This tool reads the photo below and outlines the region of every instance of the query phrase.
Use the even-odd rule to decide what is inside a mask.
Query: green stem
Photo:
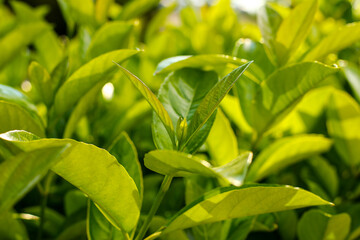
[[[165,195],[169,188],[173,178],[174,177],[166,175],[164,178],[159,191],[149,212],[135,240],[142,240],[145,235],[149,227],[152,220],[152,219],[156,213]]]
[[[48,172],[45,178],[43,189],[43,193],[42,191],[43,196],[41,204],[40,215],[40,222],[37,239],[40,240],[42,239],[44,223],[45,221],[45,211],[47,203],[49,192],[52,180],[55,175],[52,171]]]

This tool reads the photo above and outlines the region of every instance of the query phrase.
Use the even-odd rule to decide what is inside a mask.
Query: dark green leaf
[[[350,229],[350,225],[351,219],[349,215],[345,213],[338,214],[332,216],[318,210],[310,210],[303,215],[299,222],[298,227],[298,235],[300,240],[314,240],[333,239],[342,240],[346,239]]]
[[[0,212],[7,211],[37,183],[57,161],[59,161],[62,154],[64,154],[65,150],[69,148],[70,144],[64,143],[55,147],[48,147],[31,151],[24,153],[20,153],[12,158],[0,164],[0,175],[2,176],[2,180],[0,183]]]
[[[247,68],[251,63],[251,61],[237,68],[230,73],[218,82],[207,94],[203,99],[199,105],[195,112],[192,120],[189,125],[188,132],[188,138],[182,148],[188,147],[192,147],[186,145],[190,142],[209,119],[219,105],[221,101],[230,90],[235,83],[241,76]]]

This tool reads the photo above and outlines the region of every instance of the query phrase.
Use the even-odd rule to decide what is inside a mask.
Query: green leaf
[[[29,67],[28,70],[28,74],[31,82],[34,87],[38,92],[43,102],[48,106],[50,106],[53,100],[53,89],[52,84],[49,73],[48,72],[45,68],[38,63],[36,62],[32,62]]]
[[[141,198],[142,200],[143,192],[143,180],[141,167],[140,163],[138,159],[137,151],[134,144],[126,133],[122,132],[114,141],[109,148],[109,151],[127,171],[132,179],[133,179],[136,185]]]
[[[265,49],[267,52],[268,57],[274,62],[277,62],[276,49],[277,44],[276,44],[275,40],[276,38],[276,34],[281,24],[282,20],[282,18],[278,12],[268,4],[265,4],[259,11],[257,15],[257,25],[259,26],[262,36],[264,40],[264,44],[266,47]]]
[[[145,166],[151,170],[164,175],[168,175],[178,177],[190,176],[194,174],[203,176],[214,177],[237,186],[241,186],[246,175],[247,169],[252,159],[252,152],[245,152],[241,154],[236,158],[224,165],[219,167],[212,167],[210,163],[204,160],[192,155],[170,150],[154,150],[146,154],[144,158]]]
[[[46,31],[49,27],[45,22],[39,21],[34,22],[20,23],[15,29],[8,33],[4,37],[0,39],[0,48],[2,51],[0,61],[0,69],[2,68],[22,50],[26,46],[34,41],[36,37]]]
[[[63,138],[71,138],[73,134],[73,133],[76,129],[81,118],[88,112],[90,108],[96,105],[97,97],[99,94],[103,86],[103,82],[100,82],[95,85],[84,95],[81,98],[77,103],[73,110],[71,111],[70,116],[66,124],[63,136]]]
[[[24,130],[35,133],[40,136],[45,136],[44,127],[37,121],[24,109],[18,105],[13,103],[0,100],[0,114],[7,117],[0,118],[0,133],[6,132],[12,130]]]
[[[224,165],[217,167],[213,168],[216,172],[235,186],[241,186],[243,183],[247,173],[249,165],[251,164],[253,155],[252,152],[246,151],[247,152],[243,152],[237,157]]]
[[[288,210],[290,211],[285,211],[276,213],[276,215],[278,222],[278,226],[279,232],[283,240],[284,239],[291,240],[295,239],[296,235],[296,230],[298,222],[298,217],[296,211],[292,210]]]
[[[79,23],[80,25],[92,27],[95,25],[94,12],[94,7],[95,9],[94,2],[91,0],[58,0],[60,6],[70,26],[75,22],[75,23]]]
[[[104,84],[115,74],[116,70],[116,65],[115,67],[112,61],[122,62],[122,61],[126,60],[139,52],[135,50],[123,49],[125,50],[119,50],[107,53],[95,58],[83,66],[70,76],[66,81],[60,88],[57,93],[55,97],[54,106],[54,111],[56,116],[62,116],[70,109],[89,91],[95,86],[99,87],[98,83],[100,82]]]
[[[250,135],[253,131],[249,124],[247,122],[244,116],[240,106],[239,100],[237,97],[227,94],[220,104],[221,109],[222,109],[231,122],[235,124],[238,129],[240,129],[241,133],[242,134],[246,135]]]
[[[283,20],[277,32],[275,41],[279,44],[280,49],[277,49],[278,59],[280,65],[284,65],[291,56],[305,39],[310,30],[315,14],[317,10],[317,0],[307,0],[301,2],[290,12],[288,17]]]
[[[175,136],[173,124],[171,119],[168,113],[162,104],[158,99],[146,85],[137,77],[129,71],[121,66],[117,63],[116,64],[140,92],[143,96],[148,102],[151,106],[162,122],[174,146],[176,145],[175,142]]]
[[[320,156],[316,156],[309,159],[308,163],[311,167],[312,171],[311,176],[315,175],[321,184],[327,192],[333,198],[337,197],[339,186],[339,181],[337,173],[337,169],[333,166],[324,158]]]
[[[168,75],[164,82],[159,89],[158,98],[168,113],[172,121],[172,125],[175,126],[180,118],[184,119],[188,124],[193,118],[195,112],[200,103],[212,87],[216,84],[218,79],[216,74],[213,72],[206,72],[195,69],[186,68],[174,72]],[[153,114],[153,123],[152,128],[154,141],[158,149],[173,149],[171,143],[171,139],[167,137],[166,130],[161,123],[159,117]],[[192,152],[201,146],[204,142],[211,128],[213,121],[209,121],[203,129],[199,132],[197,142],[192,142],[191,149],[187,152]],[[183,138],[178,140],[178,145],[181,146],[186,137],[185,135]]]
[[[306,135],[299,135],[288,137],[281,138],[281,139],[276,141],[263,150],[258,156],[252,165],[249,172],[247,177],[247,181],[258,181],[264,178],[277,171],[279,171],[290,165],[305,159],[311,156],[316,155],[329,150],[332,145],[332,141],[326,138],[321,135],[310,134]]]
[[[256,64],[262,67],[258,70],[261,70],[264,74],[261,78],[261,80],[265,79],[265,77],[271,74],[275,69],[268,56],[267,56],[265,48],[263,44],[261,43],[248,38],[244,39],[242,38],[237,41],[233,51],[233,56],[234,56],[241,59],[249,59],[254,60],[254,64]]]
[[[71,144],[64,143],[55,147],[49,147],[35,150],[24,153],[21,153],[6,161],[0,164],[0,175],[2,176],[2,180],[0,183],[0,212],[7,211],[35,185],[60,158],[61,156],[70,145]]]
[[[333,53],[350,46],[356,42],[360,40],[360,25],[359,21],[354,23],[350,23],[339,29],[330,34],[321,40],[315,47],[311,47],[302,60],[304,61],[308,61],[321,59],[328,54]]]
[[[64,208],[66,216],[68,217],[83,209],[83,208],[87,208],[88,199],[81,191],[77,190],[71,190],[66,193],[64,200]]]
[[[216,54],[210,54],[206,55],[201,55],[193,56],[189,55],[172,57],[164,60],[159,63],[156,69],[156,74],[160,74],[167,73],[178,70],[182,68],[188,68],[186,67],[197,68],[203,68],[207,70],[212,70],[217,67],[221,64],[224,65],[229,64],[233,64],[237,66],[247,63],[247,60],[240,59],[226,55]]]
[[[98,30],[97,30],[92,38],[91,42],[87,51],[87,56],[89,60],[96,57],[107,52],[128,47],[131,36],[131,32],[135,24],[126,22],[118,21],[113,21],[105,24]]]
[[[349,215],[345,213],[338,214],[332,216],[323,212],[319,210],[310,210],[305,213],[300,220],[298,226],[298,232],[299,240],[321,240],[330,239],[345,240],[349,232],[351,219]]]
[[[314,88],[326,77],[335,73],[337,69],[315,62],[301,63],[279,69],[275,72],[266,80],[260,84],[253,81],[249,80],[243,82],[239,81],[237,85],[238,94],[240,98],[241,107],[248,122],[250,124],[260,132],[264,132],[282,120],[302,98],[307,92]]]
[[[67,240],[72,239],[70,240],[81,239],[86,239],[86,221],[84,220],[80,221],[79,221],[73,224],[68,227],[57,236],[56,240]]]
[[[67,154],[51,169],[56,173],[85,193],[88,197],[94,201],[101,211],[113,225],[126,231],[133,229],[139,217],[140,199],[135,183],[128,174],[124,167],[119,164],[115,157],[110,154],[105,150],[99,148],[93,145],[83,143],[68,139],[43,139],[28,141],[35,135],[22,131],[14,131],[0,135],[0,138],[8,144],[11,144],[24,151],[29,151],[69,143],[73,146],[68,150]]]
[[[241,187],[228,187],[216,189],[206,194],[201,198],[184,208],[172,218],[162,231],[166,233],[176,230],[188,228],[202,224],[243,217],[267,213],[295,209],[305,207],[320,205],[328,205],[330,203],[311,193],[301,189],[288,186],[256,185],[248,185]]]
[[[108,13],[109,9],[114,2],[114,0],[97,0],[95,4],[95,18],[98,23],[101,24],[107,21]]]
[[[124,235],[121,231],[117,229],[113,226],[111,224],[103,215],[92,201],[89,201],[88,207],[87,228],[87,235],[89,240],[105,239],[110,240],[124,240],[126,239]]]
[[[207,94],[203,99],[199,105],[195,112],[192,120],[189,125],[188,132],[188,137],[183,147],[187,147],[187,145],[194,137],[204,125],[217,108],[221,101],[230,90],[235,83],[241,76],[247,68],[252,62],[249,62],[237,68],[230,73],[218,82]]]
[[[344,161],[348,164],[352,166],[360,164],[360,150],[359,146],[360,142],[360,137],[358,133],[360,130],[360,107],[358,103],[349,95],[345,92],[336,90],[330,99],[330,102],[328,106],[327,117],[327,127],[329,134],[334,140],[334,144],[337,151]]]
[[[19,91],[11,87],[4,85],[0,84],[0,100],[3,100],[9,102],[14,103],[20,106],[26,110],[42,127],[42,122],[38,114],[37,108],[36,107],[31,101],[29,98]]]
[[[135,1],[132,1],[127,3],[123,8],[118,18],[122,20],[127,20],[132,19],[138,17],[142,15],[153,8],[154,8],[159,5],[159,0],[139,0]]]
[[[348,61],[342,69],[351,88],[354,96],[357,100],[359,103],[360,101],[360,71],[356,65]]]
[[[222,111],[218,110],[216,116],[215,120],[206,142],[207,147],[210,155],[216,166],[224,165],[232,160],[238,156],[238,145],[236,137],[234,132],[231,127],[229,120],[227,119]]]
[[[168,150],[155,150],[151,151],[145,155],[144,160],[145,166],[151,170],[164,175],[177,176],[177,177],[184,176],[189,176],[193,174],[197,174],[205,176],[214,177],[218,177],[217,173],[211,169],[211,164],[208,162],[192,155],[180,152]]]

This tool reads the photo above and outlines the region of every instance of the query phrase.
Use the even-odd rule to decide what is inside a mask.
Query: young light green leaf
[[[11,144],[24,151],[28,151],[70,143],[71,147],[65,156],[52,167],[53,171],[78,188],[94,201],[101,211],[112,224],[118,228],[127,231],[132,230],[137,222],[140,212],[140,197],[136,185],[123,166],[119,164],[115,157],[110,154],[105,150],[99,148],[93,145],[83,143],[68,139],[42,139],[29,141],[34,135],[24,131],[13,131],[0,135],[0,138],[7,144]]]
[[[314,88],[326,77],[335,73],[338,69],[314,62],[307,62],[305,63],[300,63],[290,66],[282,68],[273,73],[270,77],[259,85],[253,81],[249,80],[243,83],[239,82],[237,85],[238,94],[240,98],[241,107],[248,122],[250,124],[259,132],[263,132],[281,121],[301,99],[307,92]]]
[[[328,131],[330,135],[334,140],[334,144],[337,151],[344,161],[348,164],[352,166],[360,164],[360,147],[359,149],[360,139],[359,133],[360,129],[360,107],[358,103],[349,95],[345,92],[335,90],[330,100],[328,107],[327,116],[327,125]]]
[[[346,62],[343,67],[342,69],[351,88],[354,96],[357,100],[359,103],[360,101],[360,71],[358,67],[354,64],[350,62]]]
[[[300,220],[298,226],[298,232],[299,240],[319,240],[330,239],[345,240],[350,230],[350,224],[351,220],[350,216],[346,213],[337,214],[332,216],[323,212],[319,210],[310,210],[305,213]]]
[[[60,88],[57,93],[55,97],[54,106],[54,111],[56,116],[62,116],[70,109],[89,91],[100,82],[105,83],[112,77],[116,70],[116,65],[115,67],[112,61],[122,62],[122,61],[126,60],[139,52],[135,50],[125,49],[123,50],[119,50],[107,53],[95,58],[83,66],[70,76],[66,81]]]
[[[154,8],[159,4],[159,0],[140,0],[136,1],[128,2],[123,8],[118,18],[121,20],[129,20],[137,17],[140,16],[153,8]]]
[[[13,103],[0,100],[0,114],[7,117],[0,118],[0,133],[6,132],[12,130],[24,130],[32,132],[40,136],[45,136],[45,131],[43,126],[35,119],[31,115],[28,111],[18,105]]]
[[[275,41],[285,50],[277,49],[278,59],[280,66],[284,65],[291,56],[297,49],[304,40],[310,30],[315,14],[317,10],[317,0],[307,0],[300,3],[290,12],[288,17],[283,20],[277,32]]]
[[[282,18],[278,12],[272,7],[268,4],[265,4],[264,6],[260,8],[258,13],[257,16],[257,23],[259,27],[266,47],[265,49],[268,53],[269,59],[276,63],[277,61],[276,51],[276,47],[277,45],[275,40],[278,29],[279,28],[282,21]]]
[[[308,51],[302,60],[305,61],[309,61],[316,60],[320,59],[324,57],[328,54],[336,52],[347,47],[360,40],[360,25],[360,22],[350,23],[341,28],[335,31],[324,38],[314,47],[310,48],[309,53]]]
[[[162,230],[164,234],[175,230],[184,229],[202,224],[220,221],[228,219],[250,216],[267,213],[287,210],[319,205],[325,205],[332,204],[307,191],[301,189],[288,186],[258,185],[248,185],[241,187],[228,187],[216,189],[206,194],[201,198],[184,208],[174,216],[166,226]]]
[[[275,69],[274,65],[271,62],[268,56],[267,56],[264,44],[253,40],[248,38],[245,39],[241,38],[236,43],[232,55],[238,58],[245,59],[250,59],[254,60],[254,65],[255,63],[259,66],[261,66],[262,67],[258,69],[263,73],[263,75],[257,74],[261,76],[261,80],[264,80],[266,76],[270,75]]]
[[[249,124],[247,122],[240,106],[239,99],[235,96],[234,96],[227,94],[220,104],[220,106],[223,111],[230,121],[235,124],[237,128],[241,131],[242,135],[250,135],[253,131]],[[237,82],[236,85],[237,87]]]
[[[169,175],[178,177],[187,176],[195,174],[212,177],[217,177],[219,176],[216,172],[211,169],[211,164],[208,162],[192,155],[180,152],[168,150],[155,150],[151,151],[145,155],[144,160],[145,166],[151,170],[164,175]]]
[[[168,175],[178,177],[190,176],[195,174],[198,175],[218,178],[236,186],[242,185],[244,179],[249,165],[250,165],[252,158],[252,152],[245,152],[239,155],[239,156],[223,166],[213,168],[209,162],[192,155],[170,150],[155,150],[146,154],[144,160],[145,166],[151,170],[164,175]]]
[[[84,95],[81,98],[77,103],[73,110],[72,110],[69,118],[66,124],[63,136],[63,138],[71,138],[82,116],[84,116],[90,108],[96,104],[97,97],[99,94],[104,84],[100,82],[95,85]]]
[[[114,1],[115,0],[97,0],[95,4],[95,18],[97,22],[97,23],[101,24],[105,22],[106,22],[108,15],[109,8],[110,8]]]
[[[61,7],[68,22],[71,26],[74,22],[81,24],[80,25],[92,27],[95,25],[94,12],[94,7],[95,9],[94,2],[91,0],[58,0],[59,4]]]
[[[237,157],[224,165],[217,167],[213,168],[214,170],[224,178],[228,180],[229,182],[235,186],[241,186],[243,183],[247,173],[249,167],[252,161],[253,154],[252,153],[247,151],[242,153]]]
[[[20,106],[26,110],[33,118],[37,120],[40,125],[42,125],[43,124],[38,114],[37,108],[36,107],[31,101],[28,97],[19,91],[11,87],[4,85],[0,84],[0,100],[3,100],[9,102],[14,103]]]
[[[180,117],[186,119],[187,124],[191,121],[198,106],[207,93],[217,82],[218,78],[214,72],[207,72],[196,69],[185,68],[176,71],[170,74],[169,75],[159,89],[158,98],[171,118],[173,126],[175,127]],[[171,139],[168,138],[166,134],[166,130],[157,116],[153,114],[153,123],[152,128],[154,141],[158,149],[173,149],[171,143]],[[209,121],[203,129],[199,132],[198,136],[203,138],[198,138],[196,142],[192,142],[192,149],[197,149],[202,145],[206,138],[212,125],[213,121]],[[178,139],[178,148],[186,140],[187,134],[182,139]]]
[[[233,64],[237,66],[247,63],[247,60],[240,59],[226,55],[216,54],[211,54],[207,55],[201,55],[193,56],[189,55],[185,56],[178,56],[169,58],[164,60],[159,63],[155,72],[157,74],[169,73],[170,72],[189,67],[194,68],[200,68],[213,69],[217,67],[221,64],[225,65],[229,63]]]
[[[122,71],[126,76],[134,85],[140,92],[148,102],[151,106],[164,125],[165,128],[173,144],[174,147],[175,145],[175,134],[173,124],[168,112],[166,110],[162,104],[159,100],[145,84],[137,77],[129,71],[121,66],[117,63],[115,62],[116,64]]]
[[[188,132],[188,136],[187,140],[184,145],[183,148],[187,147],[187,145],[197,133],[201,129],[217,108],[221,101],[230,90],[235,83],[241,76],[247,68],[252,62],[249,62],[237,68],[230,73],[226,76],[211,89],[203,99],[200,104],[195,113],[192,120],[189,125]]]
[[[0,61],[0,69],[2,68],[12,59],[25,47],[29,44],[33,42],[35,38],[50,28],[46,23],[41,21],[36,22],[31,22],[19,24],[15,29],[8,33],[4,37],[0,39],[0,48],[2,51]]]
[[[286,110],[290,105],[298,100],[306,93],[326,77],[338,71],[338,69],[314,62],[315,63],[302,63],[281,69],[270,76],[262,85],[262,96],[263,104],[273,115],[277,115]]]
[[[134,26],[134,24],[126,22],[118,21],[113,21],[105,24],[98,30],[96,32],[92,38],[91,42],[87,51],[88,60],[96,57],[107,52],[128,47],[131,36],[131,32]]]
[[[263,150],[258,156],[252,165],[250,169],[247,177],[247,181],[258,181],[266,177],[270,174],[280,170],[290,165],[305,159],[311,156],[316,155],[329,150],[332,145],[332,141],[326,138],[321,135],[309,134],[308,135],[304,134],[305,135],[299,135],[288,137],[282,138],[276,141]]]
[[[36,89],[42,100],[47,106],[50,106],[53,100],[53,88],[49,73],[48,73],[46,69],[38,63],[36,62],[32,62],[29,67],[28,70],[28,74],[31,82],[35,89]]]
[[[220,166],[225,164],[229,162],[238,156],[238,145],[236,137],[234,132],[231,127],[229,120],[227,119],[222,111],[218,110],[216,116],[214,123],[207,139],[206,144],[212,160],[213,160],[216,166]]]
[[[55,147],[48,147],[23,153],[20,153],[0,164],[0,175],[2,176],[2,180],[0,183],[0,212],[7,211],[37,183],[57,161],[59,161],[62,154],[64,154],[65,150],[69,148],[70,144],[64,143]]]

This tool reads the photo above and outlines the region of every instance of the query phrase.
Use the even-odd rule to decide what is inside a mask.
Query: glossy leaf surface
[[[88,197],[94,201],[112,224],[129,232],[135,225],[139,216],[140,200],[139,194],[136,185],[127,172],[117,161],[111,154],[104,150],[92,145],[65,139],[43,139],[28,141],[34,138],[32,134],[22,131],[15,131],[0,135],[0,138],[8,143],[18,147],[24,151],[29,151],[42,148],[70,143],[71,147],[65,156],[51,169],[56,173],[84,192]]]
[[[237,68],[230,73],[218,82],[207,94],[203,99],[198,107],[190,124],[188,130],[188,137],[185,143],[184,147],[186,147],[186,144],[190,142],[195,135],[201,128],[206,122],[214,112],[220,103],[221,101],[230,90],[235,83],[240,78],[247,68],[251,63],[251,61]]]
[[[184,208],[172,218],[163,231],[165,233],[180,229],[183,229],[206,223],[216,222],[223,220],[242,217],[255,215],[272,212],[294,209],[303,207],[330,204],[330,203],[307,191],[297,188],[286,186],[272,186],[250,185],[238,188],[231,187],[216,189],[206,194],[201,198]]]

